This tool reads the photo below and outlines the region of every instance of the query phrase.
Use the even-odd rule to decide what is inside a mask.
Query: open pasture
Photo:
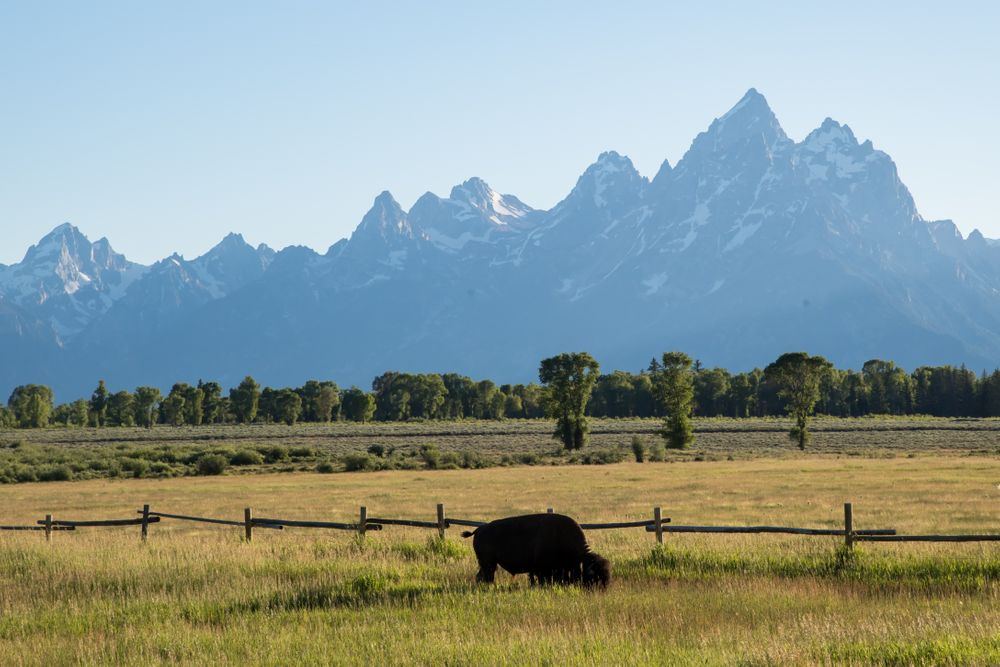
[[[148,544],[140,544],[137,527],[57,533],[49,545],[40,534],[0,534],[0,662],[25,664],[190,662],[292,664],[813,664],[996,664],[1000,657],[1000,544],[861,544],[853,561],[837,555],[840,538],[743,535],[668,535],[666,549],[653,551],[654,538],[640,529],[588,533],[595,550],[613,560],[615,580],[606,593],[589,593],[573,588],[530,589],[523,577],[500,576],[497,587],[476,586],[471,546],[452,528],[443,544],[428,530],[388,527],[361,540],[349,533],[303,530],[257,531],[253,544],[241,542],[241,529],[166,521],[152,526]],[[437,502],[445,502],[449,516],[482,519],[553,508],[587,522],[646,518],[655,504],[677,523],[841,527],[843,501],[854,502],[856,529],[892,527],[902,532],[997,532],[1000,515],[1000,465],[994,457],[924,455],[913,458],[805,457],[668,464],[521,467],[444,471],[391,471],[352,475],[267,475],[10,485],[0,488],[2,523],[30,523],[46,513],[73,519],[128,517],[145,502],[170,512],[238,518],[249,504],[260,516],[351,521],[363,503],[373,515],[431,519]]]
[[[196,474],[198,458],[214,455],[230,461],[229,474],[305,471],[342,471],[351,457],[361,457],[363,468],[401,469],[464,467],[473,468],[513,465],[558,465],[567,463],[620,461],[632,457],[631,440],[637,436],[650,449],[659,442],[659,419],[591,419],[591,441],[584,451],[567,453],[551,436],[554,424],[548,420],[438,421],[407,423],[350,423],[282,425],[211,425],[188,427],[0,430],[0,483],[111,477],[170,477]],[[788,419],[695,419],[697,440],[690,451],[666,451],[662,457],[669,462],[728,459],[744,460],[763,457],[794,458],[820,456],[880,457],[941,455],[1000,456],[1000,419],[966,419],[869,417],[856,419],[816,418],[813,440],[803,455],[786,436],[791,424]],[[429,446],[436,452],[434,465],[428,464],[420,451]],[[379,457],[365,454],[374,447]]]

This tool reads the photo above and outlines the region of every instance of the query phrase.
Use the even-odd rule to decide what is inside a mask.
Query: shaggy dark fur
[[[578,523],[570,517],[558,514],[545,513],[504,518],[491,522],[472,531],[462,532],[463,537],[474,536],[473,545],[480,567],[476,581],[489,583],[494,581],[495,573],[498,566],[513,574],[528,573],[532,583],[580,583],[588,587],[606,587],[610,580],[610,562],[590,550],[583,532]]]

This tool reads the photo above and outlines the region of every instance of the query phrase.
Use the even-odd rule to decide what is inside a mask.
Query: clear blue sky
[[[176,251],[192,259],[232,230],[242,232],[250,243],[303,244],[321,251],[352,231],[381,189],[390,189],[406,209],[427,189],[445,196],[452,185],[474,175],[538,208],[549,208],[570,190],[579,174],[602,150],[613,149],[630,156],[641,172],[652,177],[664,157],[676,163],[698,133],[754,86],[766,96],[789,135],[798,141],[829,115],[892,155],[926,219],[952,217],[965,234],[978,227],[991,237],[1000,237],[997,185],[1000,181],[1000,2],[633,2],[363,2],[39,2],[0,0],[0,263],[18,261],[29,244],[63,221],[73,222],[93,239],[105,236],[132,259],[148,263]]]

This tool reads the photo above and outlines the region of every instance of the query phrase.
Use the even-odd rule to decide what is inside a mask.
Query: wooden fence
[[[141,539],[147,541],[149,533],[149,526],[165,519],[242,527],[245,541],[252,542],[254,529],[283,530],[287,528],[324,529],[351,531],[363,536],[369,531],[380,531],[386,526],[399,526],[434,529],[443,540],[449,527],[456,526],[476,527],[485,525],[486,521],[446,517],[444,504],[437,504],[435,521],[410,519],[369,517],[365,505],[359,508],[358,520],[354,523],[256,517],[250,507],[245,508],[243,520],[203,517],[151,511],[149,504],[137,511],[138,518],[99,520],[63,520],[47,515],[35,525],[18,525],[0,526],[0,531],[44,531],[46,540],[51,540],[53,531],[73,531],[77,528],[139,526]],[[663,544],[665,533],[784,534],[811,536],[842,536],[848,550],[857,542],[975,542],[1000,541],[1000,534],[910,535],[900,535],[893,529],[873,529],[855,530],[852,503],[844,503],[844,525],[842,529],[809,528],[774,526],[719,526],[673,525],[670,518],[663,516],[660,507],[653,507],[651,519],[603,523],[580,523],[583,530],[628,529],[638,528],[654,534],[657,544]]]

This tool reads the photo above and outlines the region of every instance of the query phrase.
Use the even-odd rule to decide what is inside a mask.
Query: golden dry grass
[[[694,535],[668,535],[668,550],[654,553],[652,536],[640,530],[590,532],[595,549],[613,559],[617,580],[603,595],[568,589],[529,589],[523,580],[502,577],[497,587],[476,587],[470,546],[451,531],[445,545],[429,538],[433,531],[389,527],[360,541],[347,532],[257,530],[253,544],[241,543],[241,529],[165,521],[152,527],[148,545],[139,544],[137,528],[95,529],[55,534],[50,545],[38,534],[0,533],[0,661],[6,664],[132,663],[389,664],[869,664],[993,664],[1000,659],[1000,544],[862,545],[857,563],[836,567],[837,538]],[[807,458],[596,466],[494,468],[482,470],[235,476],[157,480],[103,480],[0,486],[0,523],[32,523],[46,513],[75,519],[129,517],[143,502],[165,511],[237,518],[249,504],[258,515],[352,521],[362,503],[372,515],[432,519],[436,502],[444,502],[450,516],[489,518],[553,507],[585,521],[645,518],[657,504],[678,524],[773,524],[839,528],[843,501],[854,502],[856,528],[893,527],[908,533],[1000,531],[1000,466],[996,458],[923,456],[911,459]]]

